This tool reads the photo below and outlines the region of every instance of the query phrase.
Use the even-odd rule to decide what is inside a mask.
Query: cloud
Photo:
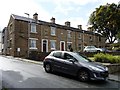
[[[39,15],[40,13],[39,18],[43,20],[49,20],[47,19],[51,17],[50,16],[48,12],[43,9],[40,5],[32,0],[2,0],[0,3],[0,12],[1,10],[0,19],[1,21],[0,26],[0,30],[1,30],[5,27],[7,26],[9,19],[11,14],[15,14],[23,16],[24,16],[28,17],[23,13],[29,13],[31,18],[32,18],[32,15],[37,12]]]
[[[82,24],[84,29],[87,23],[87,19],[88,19],[90,14],[94,11],[96,7],[100,7],[98,6],[104,4],[109,3],[113,3],[113,2],[117,4],[120,1],[118,0],[87,0],[1,0],[0,3],[0,12],[1,10],[0,19],[1,21],[0,26],[0,30],[1,30],[6,26],[7,26],[9,19],[11,14],[15,14],[28,17],[23,13],[29,13],[31,18],[32,18],[32,15],[36,12],[38,13],[40,21],[41,20],[50,22],[49,21],[52,16],[56,16],[54,17],[57,18],[57,23],[58,21],[61,25],[62,24],[67,20],[69,20],[71,22],[71,26],[75,26],[75,28],[78,24]],[[48,3],[49,7],[53,6],[55,7],[50,10],[48,10],[50,9],[46,7],[48,6],[40,5],[43,3]],[[86,9],[83,8],[86,8],[86,6],[88,6],[92,4],[95,7],[91,7],[91,6]],[[87,12],[84,13],[84,12],[84,10]],[[50,6],[49,4],[50,2]],[[83,13],[83,14],[80,13]]]

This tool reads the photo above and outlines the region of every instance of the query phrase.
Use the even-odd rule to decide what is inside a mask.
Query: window
[[[64,54],[64,59],[68,60],[69,61],[71,59],[76,60],[74,57],[67,53]]]
[[[55,27],[51,27],[51,35],[54,36],[56,35],[56,28]]]
[[[81,34],[80,32],[78,38],[81,39]]]
[[[82,45],[80,44],[78,44],[78,49],[81,50]]]
[[[72,47],[72,43],[70,42],[68,43],[67,44],[67,49],[73,48]]]
[[[13,25],[11,23],[10,26],[10,34],[12,31]]]
[[[51,40],[50,42],[51,46],[51,50],[55,50],[56,48],[56,41],[55,40]]]
[[[52,54],[54,55],[53,56],[57,58],[62,58],[62,53],[60,52],[56,52]]]
[[[101,37],[99,35],[99,40],[101,43]]]
[[[33,38],[31,39],[30,40],[30,49],[37,49],[36,44],[37,39]]]
[[[68,35],[67,33],[68,38],[71,38],[71,32],[72,31],[68,30]]]
[[[72,46],[72,42],[67,42],[67,50],[72,52],[73,50]]]
[[[91,43],[93,41],[91,35],[89,38]]]
[[[48,36],[48,29],[44,29],[44,36]]]
[[[36,25],[37,24],[33,23],[31,25],[31,31],[32,33],[36,33]]]

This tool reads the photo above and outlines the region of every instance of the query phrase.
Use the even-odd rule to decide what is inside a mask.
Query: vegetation
[[[120,63],[120,56],[114,56],[109,54],[97,53],[99,54],[95,54],[94,57],[94,61],[98,62],[107,63]]]
[[[120,4],[117,5],[113,3],[111,4],[102,5],[98,8],[96,8],[96,10],[91,14],[89,19],[89,23],[91,26],[91,28],[89,28],[93,31],[96,31],[102,35],[106,37],[109,42],[110,43],[114,43],[115,39],[116,41],[118,37],[119,39],[120,25]]]
[[[115,47],[113,49],[113,51],[120,51],[120,42],[116,43],[111,44],[111,47]]]

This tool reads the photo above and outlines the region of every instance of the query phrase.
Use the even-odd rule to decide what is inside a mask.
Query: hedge
[[[108,54],[99,53],[94,55],[94,59],[96,62],[109,63],[120,63],[120,56],[115,56]]]

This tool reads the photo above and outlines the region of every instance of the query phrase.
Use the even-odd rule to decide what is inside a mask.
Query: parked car
[[[84,52],[102,52],[102,49],[101,48],[97,48],[94,46],[86,46],[83,51]]]
[[[79,80],[83,81],[94,80],[106,80],[106,79],[108,76],[108,68],[100,64],[98,64],[81,55],[77,53],[73,52],[63,51],[53,51],[47,56],[46,56],[43,62],[43,66],[46,72],[49,73],[51,72],[56,71],[72,75],[77,76]]]
[[[101,48],[102,50],[102,52],[111,52],[113,51],[106,49],[108,48]]]

